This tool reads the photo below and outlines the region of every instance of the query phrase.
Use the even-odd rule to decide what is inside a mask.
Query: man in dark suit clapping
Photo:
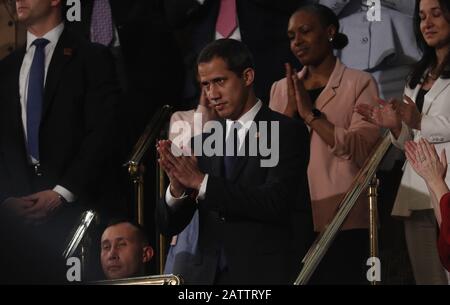
[[[182,262],[175,262],[179,274],[190,284],[288,284],[299,267],[295,262],[291,248],[293,230],[289,218],[298,205],[309,205],[309,198],[306,174],[309,147],[308,133],[305,125],[272,111],[257,98],[253,89],[255,72],[251,55],[244,43],[231,39],[220,39],[206,46],[198,57],[198,77],[204,94],[221,119],[215,122],[215,134],[204,134],[197,139],[193,138],[195,156],[179,156],[169,141],[160,141],[158,147],[161,165],[169,177],[170,183],[164,199],[157,205],[157,221],[162,232],[169,237],[181,233],[197,212],[199,217],[198,242],[196,251]],[[269,156],[263,150],[264,143],[271,143]],[[197,155],[196,141],[202,145],[202,155]],[[210,147],[211,141],[210,136],[216,139],[215,145]]]

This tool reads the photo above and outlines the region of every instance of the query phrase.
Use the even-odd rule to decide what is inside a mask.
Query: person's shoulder
[[[15,50],[9,54],[4,58],[1,60],[0,61],[0,66],[2,70],[10,67],[10,66],[15,64],[24,56],[25,52],[25,46],[24,46]]]
[[[268,116],[270,117],[271,121],[278,121],[281,123],[285,124],[289,124],[293,122],[294,120],[276,111],[275,111],[268,107],[264,105],[262,109],[264,108],[264,111],[266,111]]]
[[[368,80],[372,80],[373,78],[371,74],[365,71],[360,70],[351,68],[347,66],[345,66],[344,77],[351,78],[349,79]]]
[[[274,87],[280,87],[287,86],[287,81],[286,77],[283,78],[276,81],[271,85]]]
[[[263,111],[267,111],[267,114],[271,121],[279,122],[280,129],[287,130],[293,130],[306,129],[306,126],[302,120],[294,119],[287,116],[278,112],[273,110],[266,106],[263,106],[265,110]]]
[[[0,87],[4,88],[9,86],[13,80],[11,75],[17,73],[18,70],[22,63],[22,60],[25,53],[25,48],[21,48],[14,51],[1,60],[0,61]]]
[[[346,82],[351,83],[356,88],[365,87],[371,83],[375,84],[376,86],[376,81],[374,77],[369,73],[364,71],[351,68],[345,66],[345,70],[343,74],[343,81]]]
[[[79,33],[69,28],[65,28],[63,34],[65,37],[64,39],[76,48],[78,52],[84,55],[89,56],[94,56],[106,53],[110,53],[109,48],[103,45],[96,43],[91,42]]]

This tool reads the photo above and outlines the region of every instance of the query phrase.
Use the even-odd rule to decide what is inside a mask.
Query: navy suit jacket
[[[51,62],[48,68],[44,92],[44,101],[39,135],[40,162],[43,175],[38,182],[31,179],[21,115],[21,108],[19,92],[19,75],[26,48],[18,49],[0,63],[0,170],[0,193],[12,196],[24,196],[41,190],[50,189],[57,185],[61,185],[77,196],[80,200],[90,204],[96,203],[105,187],[105,179],[111,160],[111,150],[114,133],[115,110],[118,94],[118,89],[112,57],[108,49],[99,45],[91,44],[65,28],[55,48]]]
[[[239,158],[230,179],[225,179],[223,172],[223,156],[198,157],[199,165],[202,171],[209,174],[205,198],[197,203],[192,199],[186,199],[177,210],[171,210],[163,200],[157,205],[157,222],[162,233],[168,236],[179,234],[191,221],[195,212],[198,211],[198,245],[195,253],[180,258],[183,262],[175,262],[173,272],[181,274],[188,284],[214,284],[220,251],[223,246],[228,268],[229,284],[288,284],[300,269],[298,253],[292,248],[296,234],[291,218],[293,214],[303,213],[310,215],[310,206],[306,170],[309,157],[309,142],[307,129],[302,123],[294,121],[263,106],[255,118],[255,123],[278,121],[279,123],[279,141],[279,162],[277,166],[269,168],[260,166],[261,156],[247,156]],[[259,132],[248,134],[246,138],[257,137]]]

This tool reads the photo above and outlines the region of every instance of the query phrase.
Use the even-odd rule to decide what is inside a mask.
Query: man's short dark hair
[[[124,223],[127,223],[131,225],[137,229],[138,235],[138,239],[145,245],[149,245],[149,241],[146,232],[145,228],[136,222],[135,221],[123,218],[116,218],[118,219],[114,219],[109,222],[108,223],[104,231],[109,227]]]
[[[197,66],[202,63],[207,63],[211,61],[215,58],[222,58],[227,65],[228,69],[236,74],[241,77],[245,69],[250,68],[254,69],[253,59],[251,53],[245,44],[239,41],[232,39],[218,39],[208,44],[200,53],[197,60]]]

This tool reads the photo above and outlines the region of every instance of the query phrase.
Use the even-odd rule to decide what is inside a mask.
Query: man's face
[[[101,262],[104,273],[107,279],[117,279],[130,277],[138,275],[143,269],[144,263],[149,260],[144,253],[144,245],[139,239],[138,229],[128,223],[121,223],[108,227],[104,232],[101,241]]]
[[[61,0],[16,0],[16,6],[17,14],[19,21],[27,25],[31,25],[41,20],[46,18],[50,14],[52,7],[56,6]]]
[[[251,108],[251,105],[249,108],[249,93],[251,84],[253,81],[253,77],[250,81],[246,76],[249,70],[253,73],[251,69],[247,69],[241,76],[236,75],[234,72],[229,70],[225,62],[222,58],[216,57],[209,62],[199,64],[198,69],[199,80],[202,88],[205,92],[207,98],[214,107],[218,115],[222,118],[236,120]]]

